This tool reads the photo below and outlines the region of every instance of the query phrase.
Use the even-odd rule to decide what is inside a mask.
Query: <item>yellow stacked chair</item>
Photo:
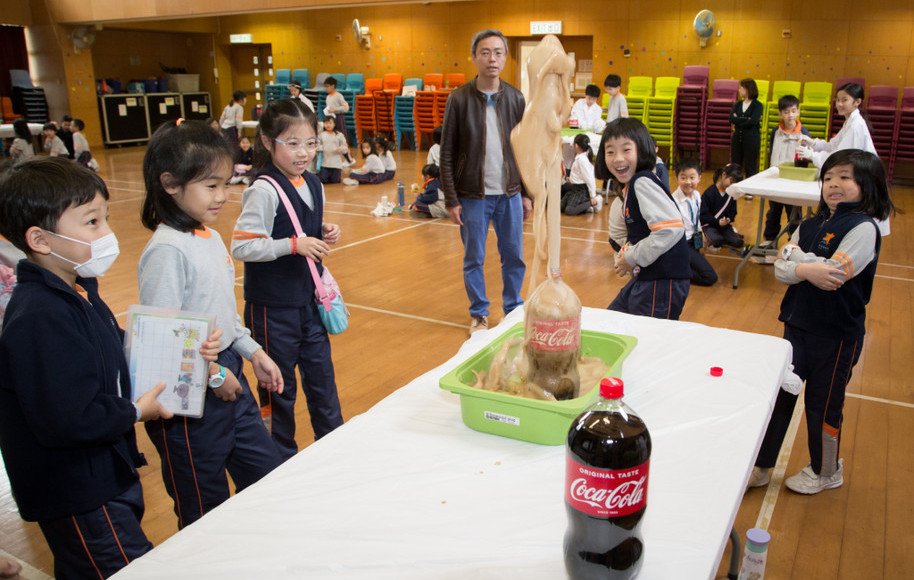
[[[658,146],[665,146],[672,147],[673,141],[674,109],[677,88],[681,82],[678,77],[657,77],[655,85],[655,95],[647,98],[645,109],[645,123],[650,133],[655,140]]]

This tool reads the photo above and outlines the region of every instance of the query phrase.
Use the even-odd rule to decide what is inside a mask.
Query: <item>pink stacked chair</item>
[[[683,73],[683,83],[678,86],[674,106],[674,147],[671,156],[681,150],[692,150],[697,152],[700,160],[705,159],[704,118],[708,93],[709,66],[685,66]]]
[[[896,132],[894,137],[895,149],[895,155],[891,163],[892,179],[894,179],[894,175],[895,163],[900,162],[914,164],[914,86],[903,88],[903,90],[900,109],[897,114]]]
[[[706,168],[710,165],[710,149],[724,149],[729,151],[731,142],[731,127],[729,121],[730,112],[738,97],[738,80],[718,79],[712,82],[712,93],[706,104],[704,119],[704,129],[703,134],[704,144],[702,162]]]
[[[898,94],[899,90],[897,86],[879,85],[874,85],[869,88],[869,94],[866,109],[867,117],[871,127],[871,135],[878,154],[885,164],[887,169],[887,177],[891,182],[894,166],[896,125],[899,118],[897,113],[898,103]]]

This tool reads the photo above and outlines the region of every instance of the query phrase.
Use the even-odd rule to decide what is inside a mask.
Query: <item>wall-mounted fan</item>
[[[714,32],[715,18],[712,11],[706,9],[699,11],[694,20],[693,27],[699,38],[700,45],[702,48],[707,46],[707,42]]]
[[[92,28],[85,26],[79,26],[72,29],[69,35],[73,45],[74,53],[79,54],[82,49],[91,48],[95,40],[95,32]]]
[[[368,26],[362,26],[358,19],[354,19],[352,24],[355,38],[357,43],[365,49],[370,49],[371,41],[371,34]]]

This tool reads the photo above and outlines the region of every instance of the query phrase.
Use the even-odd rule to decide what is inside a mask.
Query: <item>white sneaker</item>
[[[469,335],[472,336],[476,332],[488,329],[488,320],[487,316],[484,315],[480,316],[473,316],[469,329]]]
[[[242,177],[241,181],[245,186],[249,186],[251,183],[251,178],[249,177]]]
[[[843,459],[839,459],[838,463],[838,467],[834,474],[828,477],[816,475],[809,465],[805,467],[797,474],[786,479],[785,482],[786,487],[797,493],[809,495],[816,494],[822,491],[839,487],[843,484]]]
[[[240,176],[234,176],[229,180],[229,184],[234,185],[242,182],[242,177]]]
[[[347,177],[342,179],[342,182],[344,185],[355,186],[359,185],[359,182],[351,178]]]
[[[753,488],[762,487],[768,485],[770,481],[770,469],[768,468],[753,467],[748,483],[747,488]]]

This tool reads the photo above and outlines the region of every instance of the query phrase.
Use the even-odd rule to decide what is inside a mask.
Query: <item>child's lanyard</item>
[[[697,234],[700,233],[700,228],[698,223],[695,218],[695,209],[691,199],[687,197],[686,201],[689,209],[690,219],[693,229],[693,234]],[[693,196],[695,195],[693,191]]]

